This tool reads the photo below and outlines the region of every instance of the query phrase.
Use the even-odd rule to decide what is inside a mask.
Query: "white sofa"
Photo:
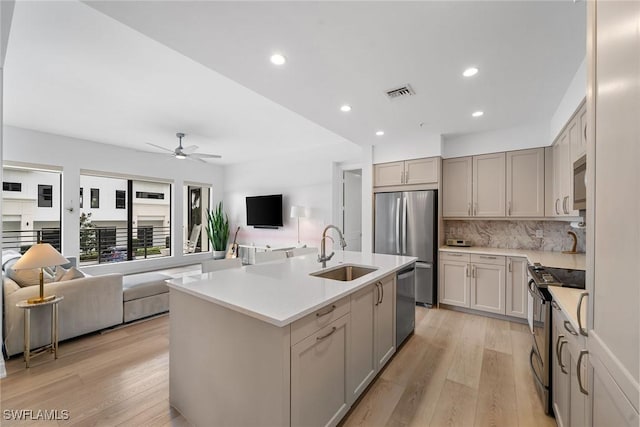
[[[123,274],[108,274],[99,276],[91,276],[65,281],[45,284],[45,295],[65,296],[59,305],[59,341],[61,341],[123,323]],[[16,307],[16,303],[38,295],[40,286],[21,287],[3,274],[4,288],[4,342],[7,355],[10,356],[24,352],[24,310]],[[31,349],[50,343],[50,308],[45,307],[31,310]]]

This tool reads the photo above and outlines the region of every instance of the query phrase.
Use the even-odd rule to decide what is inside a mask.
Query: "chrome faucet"
[[[323,268],[326,268],[326,261],[330,260],[336,252],[333,252],[327,256],[326,253],[326,239],[328,238],[334,241],[331,237],[326,235],[327,231],[332,228],[338,232],[340,240],[340,244],[343,250],[347,245],[342,232],[337,226],[333,225],[328,225],[324,230],[322,235],[321,242],[321,252],[318,256],[318,262],[321,262]]]

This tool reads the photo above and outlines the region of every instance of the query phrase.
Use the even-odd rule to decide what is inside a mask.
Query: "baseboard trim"
[[[140,319],[126,323],[122,323],[106,329],[101,330],[99,333],[102,335],[124,328],[142,323],[149,321],[154,320],[161,317],[168,316],[169,311],[157,314]]]

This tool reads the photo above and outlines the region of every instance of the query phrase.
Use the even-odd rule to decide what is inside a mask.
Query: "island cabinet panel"
[[[347,314],[291,347],[291,426],[332,426],[337,424],[346,413],[350,406],[347,385],[348,356],[350,340],[349,325],[350,314]],[[262,421],[260,425],[267,425]]]
[[[379,295],[379,286],[371,285],[351,295],[351,350],[349,370],[349,388],[352,404],[366,388],[376,375],[377,369],[377,363],[375,351],[375,329],[376,319],[375,312]]]
[[[395,351],[395,275],[391,275],[379,282],[380,298],[376,308],[376,358],[379,370],[390,360]]]
[[[290,327],[278,327],[181,291],[170,289],[170,366],[169,373],[170,403],[187,418],[190,424],[199,426],[226,425],[244,426],[259,425],[288,426],[290,422],[290,348],[291,344]]]

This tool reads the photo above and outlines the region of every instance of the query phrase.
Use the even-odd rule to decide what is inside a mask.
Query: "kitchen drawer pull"
[[[560,352],[559,354],[560,346],[560,340],[564,338],[564,335],[560,334],[559,334],[557,338],[555,348],[556,346],[556,355],[558,362],[559,366],[560,364]]]
[[[582,376],[581,372],[582,372],[581,366],[582,358],[589,352],[586,350],[581,350],[578,358],[576,366],[577,372],[577,379],[580,391],[585,395],[588,395],[588,391],[583,387]]]
[[[584,336],[588,336],[588,334],[587,330],[583,328],[581,321],[581,307],[585,296],[588,296],[588,292],[582,292],[579,299],[577,309],[577,317],[579,333]]]
[[[551,300],[553,301],[551,301],[551,305],[554,309],[558,310],[561,310],[559,306],[556,302],[556,301]]]
[[[497,259],[496,256],[492,256],[480,255],[479,257],[483,259],[490,259],[494,260]]]
[[[565,196],[563,199],[563,211],[565,214],[569,214],[569,211],[567,207],[567,203],[569,198],[569,196]]]
[[[381,296],[380,301],[380,303],[381,305],[384,299],[384,290],[382,282],[378,282],[380,283]]]
[[[572,326],[569,321],[564,321],[564,329],[572,335],[577,336],[578,334]]]
[[[558,203],[560,200],[558,197],[555,202],[555,209],[556,215],[559,215],[560,214],[558,208]]]
[[[323,340],[327,338],[336,332],[337,328],[337,327],[334,326],[330,332],[322,336],[318,337],[316,337],[316,340],[319,341]]]
[[[332,305],[327,311],[323,312],[317,312],[316,315],[318,318],[321,317],[322,317],[331,313],[336,309],[336,305]]]
[[[562,360],[562,349],[564,345],[568,343],[568,341],[566,340],[562,340],[560,343],[558,350],[558,360],[561,370],[561,372],[565,374],[569,374],[568,371],[565,370],[565,366]]]
[[[458,257],[462,257],[464,254],[455,253],[451,253],[447,255]]]

